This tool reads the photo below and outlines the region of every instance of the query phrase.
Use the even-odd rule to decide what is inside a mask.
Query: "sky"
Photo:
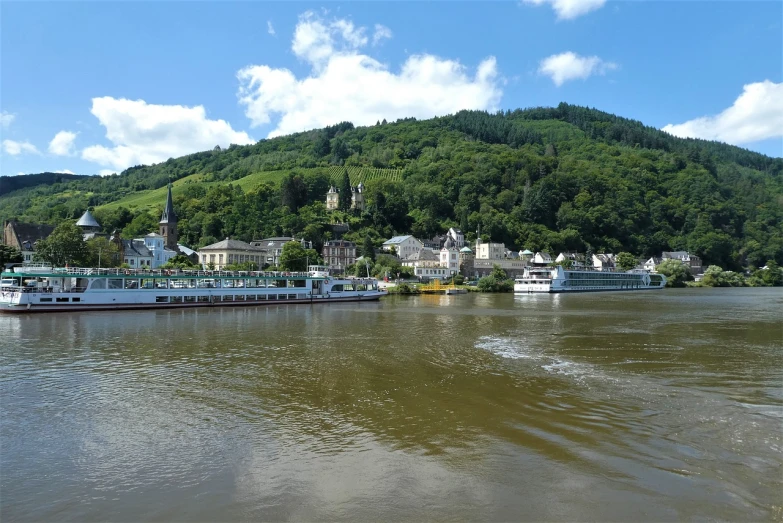
[[[422,119],[468,109],[495,111],[566,103],[588,106],[643,122],[676,135],[718,140],[777,157],[783,156],[783,1],[650,1],[562,0],[386,2],[183,2],[49,2],[1,0],[0,9],[0,175],[14,175],[50,171],[108,175],[134,165],[155,163],[219,145],[246,144],[262,139],[348,121],[361,125],[413,116]]]

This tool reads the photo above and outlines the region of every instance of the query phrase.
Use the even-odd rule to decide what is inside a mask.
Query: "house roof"
[[[426,248],[422,248],[417,252],[407,257],[405,261],[439,261],[439,257],[430,249]]]
[[[199,251],[212,250],[238,250],[253,251],[257,252],[263,250],[258,247],[255,247],[241,240],[232,240],[226,237],[226,239],[210,245],[201,248]]]
[[[145,245],[143,241],[135,240],[122,240],[123,248],[123,252],[124,256],[129,256],[152,257],[152,253]]]
[[[401,235],[399,236],[395,236],[388,240],[383,243],[383,245],[395,245],[399,244],[403,242],[407,239],[413,237],[410,235]]]
[[[525,249],[525,250],[521,252],[521,255],[532,255],[535,254],[531,251],[527,249]]]
[[[194,253],[197,252],[181,244],[177,244],[177,246],[181,252],[187,256],[189,256]]]
[[[26,242],[29,242],[31,247],[37,241],[48,237],[54,230],[54,226],[49,225],[29,224],[12,221],[10,223],[18,241],[20,246]]]
[[[686,251],[672,251],[668,252],[664,251],[661,257],[665,259],[668,258],[677,258],[675,259],[685,258],[689,257],[689,253]]]
[[[466,246],[462,248],[461,247],[460,252],[465,253],[470,253],[474,252],[468,247]]]
[[[88,209],[80,218],[76,223],[77,226],[82,227],[93,227],[100,228],[100,225],[90,212]]]

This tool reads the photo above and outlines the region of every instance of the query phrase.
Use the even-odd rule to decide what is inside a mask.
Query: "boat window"
[[[73,299],[72,297],[72,302],[80,302],[80,298],[78,297],[74,297]]]
[[[156,303],[166,303],[169,301],[169,297],[167,296],[156,296]]]
[[[56,300],[56,302],[62,303],[63,302],[68,302],[69,300],[69,298],[65,297],[57,297]]]
[[[52,302],[52,298],[40,298],[40,302]]]
[[[160,279],[156,281],[155,286],[156,288],[161,289],[167,289],[168,287],[168,280],[164,279]]]
[[[343,290],[343,284],[336,284],[332,286],[331,291],[332,292],[342,292]]]
[[[101,289],[106,289],[106,279],[102,278],[98,278],[94,280],[93,281],[90,287],[90,288],[94,290]]]
[[[144,289],[154,289],[155,287],[155,280],[153,279],[145,279],[141,280],[141,287]]]
[[[138,289],[139,287],[139,280],[135,279],[126,279],[125,282],[125,289]]]
[[[108,282],[108,289],[122,289],[123,287],[123,280],[121,279],[109,279]]]
[[[171,302],[174,303],[180,303],[183,301],[183,297],[181,296],[172,296],[171,298]]]

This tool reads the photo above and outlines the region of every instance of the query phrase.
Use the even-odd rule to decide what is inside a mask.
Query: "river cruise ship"
[[[232,306],[298,303],[318,303],[377,300],[388,293],[379,289],[377,280],[370,278],[334,278],[328,274],[326,266],[310,266],[308,272],[278,272],[186,270],[181,271],[102,268],[61,268],[18,266],[2,273],[0,287],[0,312],[4,313],[197,307]]]
[[[522,277],[515,279],[514,288],[514,293],[550,293],[573,292],[606,291],[633,291],[663,289],[666,283],[666,276],[659,274],[651,274],[643,270],[634,270],[626,272],[618,271],[577,270],[565,269],[561,266],[554,267],[526,267]]]

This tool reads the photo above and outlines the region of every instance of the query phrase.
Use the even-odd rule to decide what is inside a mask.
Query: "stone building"
[[[35,244],[38,240],[47,238],[54,231],[54,226],[22,223],[17,221],[9,220],[4,223],[3,232],[3,244],[18,249],[22,254],[24,264],[32,263],[35,249]]]
[[[332,240],[324,243],[322,253],[325,265],[331,270],[335,272],[344,272],[346,267],[355,263],[357,246],[354,242],[343,240]]]
[[[259,269],[263,267],[266,262],[267,254],[267,250],[247,243],[243,241],[227,239],[204,247],[198,250],[199,262],[205,269],[213,265],[215,270],[222,270],[227,265],[238,263],[250,262],[255,263]]]

